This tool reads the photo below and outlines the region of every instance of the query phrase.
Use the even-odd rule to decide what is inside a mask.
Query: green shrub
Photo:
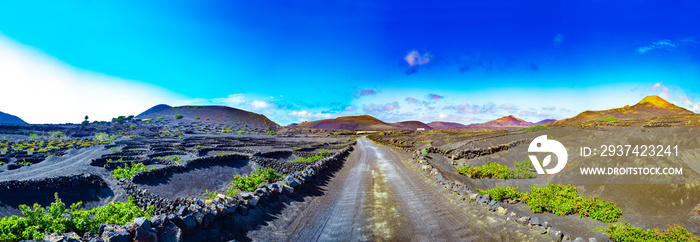
[[[503,165],[497,163],[487,162],[487,164],[482,166],[475,167],[471,167],[467,166],[457,168],[457,173],[467,176],[471,176],[473,178],[486,178],[509,179],[509,170],[507,166]]]
[[[81,234],[89,231],[97,234],[101,224],[122,224],[133,221],[134,218],[141,217],[151,218],[154,210],[154,206],[149,206],[145,212],[136,205],[131,197],[125,202],[114,201],[103,207],[98,207],[88,210],[82,209],[82,202],[72,204],[69,208],[58,198],[58,194],[54,194],[55,200],[50,206],[45,208],[38,204],[35,204],[31,207],[23,204],[18,207],[24,216],[18,216],[14,215],[0,219],[0,241],[39,240],[43,240],[45,233],[55,233],[62,234],[66,232],[71,231]],[[61,216],[65,213],[71,216]]]
[[[136,128],[136,125],[135,124],[131,124],[129,127],[133,129],[134,128]]]
[[[522,195],[523,194],[517,191],[518,187],[494,187],[494,188],[486,190],[482,190],[477,188],[477,192],[481,194],[482,195],[490,194],[493,200],[501,201],[506,198],[512,199],[514,200],[521,197]]]
[[[276,131],[274,130],[270,130],[265,133],[269,134],[276,134]]]
[[[677,224],[671,226],[667,229],[660,231],[656,228],[649,230],[644,230],[639,227],[632,227],[628,221],[624,223],[614,224],[609,224],[607,229],[597,228],[593,230],[607,233],[608,237],[615,241],[700,241],[694,234]]]
[[[227,189],[226,194],[226,196],[231,197],[232,197],[237,194],[240,193],[241,190],[239,189],[234,189],[234,187],[233,186],[229,186]]]
[[[201,119],[199,117],[195,117],[196,121],[197,120]]]
[[[536,177],[535,173],[528,170],[530,167],[534,168],[528,159],[524,161],[516,162],[516,169],[511,169],[504,165],[499,164],[494,162],[487,162],[487,164],[482,166],[472,167],[466,166],[457,168],[457,173],[473,178],[480,179],[490,178],[503,179],[527,179]],[[525,165],[529,163],[529,166]]]
[[[322,149],[317,152],[320,154],[330,153],[332,152],[324,149]]]
[[[606,201],[604,199],[596,197],[595,198],[578,196],[578,189],[570,185],[554,184],[548,184],[547,186],[539,188],[534,184],[530,193],[523,193],[517,192],[518,187],[497,187],[487,190],[476,189],[481,194],[491,194],[493,199],[500,200],[507,198],[514,199],[519,198],[524,202],[528,204],[530,209],[535,213],[539,213],[547,211],[560,216],[564,216],[570,214],[578,214],[579,217],[588,216],[592,218],[606,223],[615,222],[621,215],[621,210],[617,207],[615,203]]]
[[[158,121],[159,120],[165,119],[162,117],[157,117]]]
[[[259,167],[248,176],[244,177],[239,175],[234,175],[234,180],[230,183],[241,190],[248,191],[253,191],[261,184],[265,182],[271,182],[280,179],[284,176],[279,174],[273,169],[271,168],[262,169]]]
[[[205,199],[211,200],[215,198],[218,194],[219,193],[216,191],[211,192],[207,190],[209,189],[205,189],[205,193],[206,193]]]
[[[599,119],[595,121],[596,123],[603,122],[617,122],[620,120],[616,118],[607,118],[605,119]]]
[[[242,134],[246,132],[242,130],[238,130],[240,131],[237,131],[237,133]]]
[[[119,167],[116,169],[111,171],[112,174],[115,179],[122,179],[120,178],[130,179],[134,175],[139,172],[149,170],[156,169],[154,168],[148,168],[142,163],[138,163],[134,164],[133,160],[130,165],[128,164],[127,164],[123,167]]]
[[[548,184],[547,186],[539,188],[534,184],[531,192],[523,194],[522,198],[529,206],[533,212],[539,212],[548,211],[561,216],[577,213],[580,217],[585,216],[589,216],[593,219],[608,223],[617,221],[621,214],[621,210],[617,208],[615,203],[606,201],[598,197],[592,198],[588,198],[577,195],[578,189],[570,185],[554,184]]]
[[[535,126],[526,128],[521,131],[526,132],[532,132],[537,131],[550,129],[546,126],[542,125],[537,125]]]
[[[423,156],[427,156],[428,154],[428,153],[427,149],[422,149],[421,152],[422,157]]]
[[[183,118],[183,115],[181,114],[177,114],[173,117],[176,119],[180,119]]]
[[[308,158],[300,157],[292,161],[293,162],[310,162],[322,159],[325,157],[319,154],[317,154]]]
[[[57,131],[53,132],[48,132],[49,135],[54,138],[60,138],[64,137],[64,135],[62,131]]]

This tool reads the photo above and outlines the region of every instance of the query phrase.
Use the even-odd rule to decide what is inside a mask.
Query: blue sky
[[[512,114],[532,122],[547,118],[561,119],[589,109],[605,109],[637,103],[645,95],[656,94],[688,109],[700,111],[700,56],[699,4],[689,1],[637,1],[630,3],[547,1],[536,3],[517,1],[442,1],[435,3],[403,1],[355,1],[343,3],[323,1],[154,1],[125,3],[121,1],[46,1],[41,3],[21,1],[0,3],[0,55],[0,84],[8,88],[0,89],[0,110],[19,116],[32,123],[80,122],[85,113],[103,121],[122,114],[136,114],[155,104],[223,104],[264,114],[280,124],[350,115],[369,114],[387,121],[418,120],[427,122],[439,120],[466,123],[481,122]],[[16,102],[27,93],[33,93],[31,100]],[[60,112],[45,103],[66,107]]]

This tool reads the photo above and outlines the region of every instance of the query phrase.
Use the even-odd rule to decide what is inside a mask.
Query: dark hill
[[[276,128],[280,126],[263,115],[234,108],[225,106],[179,106],[143,115],[136,116],[141,119],[166,120],[174,122],[188,122],[192,123],[200,121],[217,122],[230,124],[233,123],[244,123],[250,126],[254,126],[268,128]],[[182,115],[181,119],[174,119],[177,114]],[[162,117],[162,119],[157,118]]]
[[[20,118],[16,116],[7,113],[1,112],[0,113],[0,123],[11,124],[28,124]]]
[[[166,110],[172,108],[172,107],[166,104],[159,104],[152,107],[138,115],[135,117],[145,116],[143,115],[154,113],[159,111]]]

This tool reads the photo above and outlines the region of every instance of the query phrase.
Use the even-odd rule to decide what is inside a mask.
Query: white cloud
[[[417,51],[414,50],[410,52],[404,57],[404,59],[407,63],[409,66],[422,65],[429,63],[431,59],[431,57],[427,52],[422,55]]]
[[[271,104],[268,103],[263,101],[255,100],[253,102],[252,100],[251,106],[256,109],[263,109],[271,107]]]
[[[304,110],[300,111],[294,111],[288,114],[299,118],[321,118],[328,119],[333,117],[334,116],[328,113],[316,113],[308,112],[307,110]]]
[[[658,90],[663,82],[663,80],[659,82],[654,84],[651,88],[651,91],[655,91]]]
[[[666,39],[662,40],[656,41],[649,45],[637,48],[637,51],[641,54],[643,54],[649,51],[659,49],[671,49],[676,47],[677,45],[670,40]]]
[[[88,115],[91,120],[107,120],[120,115],[135,115],[159,103],[171,103],[182,98],[177,95],[155,86],[78,69],[67,64],[38,50],[23,45],[5,36],[0,33],[0,111],[15,115],[30,123],[78,123],[82,121],[84,116]]]
[[[239,106],[245,102],[245,98],[244,94],[232,94],[224,98],[220,98],[215,101],[220,102],[225,104],[228,106],[235,107]]]

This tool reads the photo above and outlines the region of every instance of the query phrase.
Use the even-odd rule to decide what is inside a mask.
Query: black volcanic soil
[[[206,188],[211,192],[215,191],[224,194],[229,183],[233,179],[233,175],[247,175],[254,170],[255,165],[250,163],[249,160],[238,160],[230,162],[215,162],[204,164],[199,164],[188,167],[186,171],[171,173],[165,177],[157,178],[145,181],[135,181],[134,183],[140,187],[147,189],[153,193],[162,197],[172,199],[179,197],[204,197]]]

